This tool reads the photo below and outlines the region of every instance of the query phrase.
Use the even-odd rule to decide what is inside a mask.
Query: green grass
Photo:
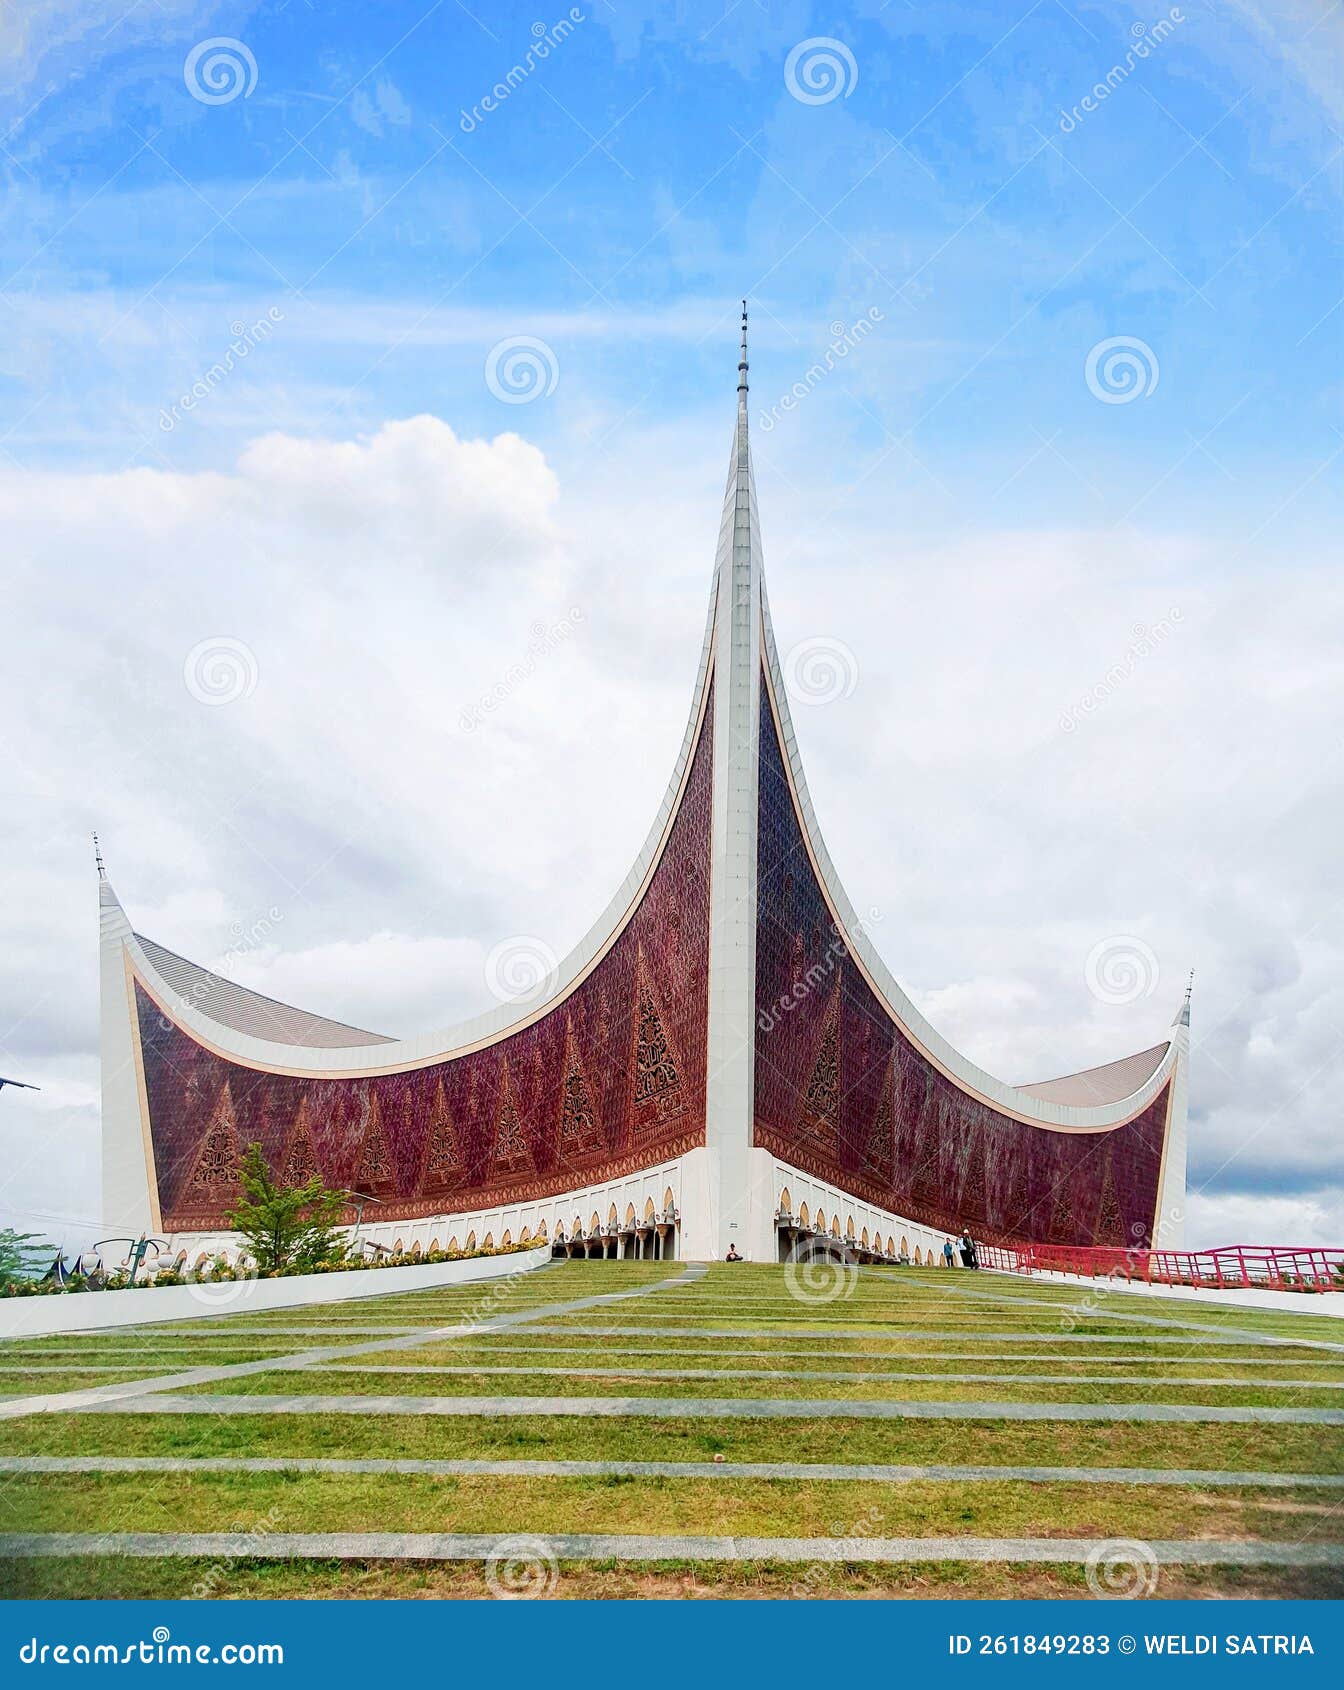
[[[791,1421],[656,1420],[636,1417],[592,1421],[549,1416],[430,1418],[387,1416],[138,1416],[130,1412],[77,1418],[49,1416],[0,1424],[0,1454],[199,1456],[470,1458],[506,1459],[703,1461],[721,1453],[730,1461],[818,1463],[961,1464],[1168,1468],[1344,1474],[1344,1428],[1283,1425],[1156,1425],[1141,1423],[862,1421],[840,1424],[820,1418]]]
[[[1143,1299],[1089,1285],[1058,1286],[931,1270],[864,1270],[848,1295],[823,1304],[794,1299],[782,1268],[717,1265],[697,1281],[672,1284],[678,1264],[573,1262],[504,1281],[417,1294],[377,1294],[350,1303],[0,1344],[0,1397],[55,1393],[348,1345],[347,1363],[234,1377],[176,1395],[566,1396],[1219,1404],[1343,1407],[1344,1323],[1322,1317]],[[1293,1490],[1012,1481],[881,1483],[863,1480],[568,1478],[200,1472],[0,1476],[0,1529],[46,1531],[270,1529],[521,1532],[554,1530],[729,1535],[1049,1536],[1344,1541],[1340,1493],[1311,1487],[1312,1475],[1344,1475],[1344,1427],[1116,1423],[879,1421],[604,1418],[384,1415],[154,1416],[129,1399],[113,1414],[44,1413],[0,1422],[0,1454],[629,1461],[703,1461],[931,1465],[1149,1467],[1300,1474]],[[564,1568],[557,1595],[1060,1595],[1085,1588],[1075,1567],[797,1567],[666,1563],[651,1568],[578,1563]],[[253,1562],[208,1569],[210,1594],[477,1596],[487,1592],[479,1567]],[[199,1562],[98,1560],[0,1563],[6,1594],[188,1595],[207,1574]],[[1162,1574],[1161,1595],[1344,1595],[1344,1573],[1185,1569]],[[639,1369],[759,1370],[759,1378],[645,1379]],[[649,1294],[551,1316],[555,1305],[657,1285]],[[373,1372],[375,1365],[470,1366],[467,1374]],[[536,1321],[491,1332],[490,1320],[519,1314]],[[954,1379],[962,1373],[1006,1376],[975,1385]],[[853,1370],[874,1379],[826,1379]]]
[[[785,1371],[737,1378],[729,1374],[684,1379],[653,1377],[622,1369],[615,1360],[601,1375],[450,1373],[371,1373],[359,1365],[311,1367],[295,1372],[254,1374],[184,1387],[179,1395],[303,1396],[552,1397],[574,1398],[637,1397],[678,1399],[955,1402],[992,1402],[1115,1405],[1159,1403],[1221,1407],[1323,1408],[1344,1410],[1340,1391],[1303,1384],[1291,1390],[1269,1390],[1252,1386],[1104,1382],[1030,1383],[1015,1375],[996,1382],[839,1380]]]
[[[261,1520],[273,1531],[512,1532],[523,1528],[676,1534],[792,1536],[997,1536],[1259,1539],[1267,1541],[1344,1541],[1344,1518],[1335,1492],[1223,1490],[1008,1482],[879,1484],[856,1482],[611,1477],[550,1479],[529,1478],[207,1473],[203,1474],[65,1475],[10,1479],[0,1490],[0,1529],[7,1531],[182,1531],[250,1530]]]

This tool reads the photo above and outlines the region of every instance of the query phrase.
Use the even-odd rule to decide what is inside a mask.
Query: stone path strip
[[[627,1367],[614,1360],[605,1367],[501,1365],[366,1364],[316,1363],[308,1370],[317,1373],[352,1373],[388,1375],[571,1377],[599,1380],[613,1378],[676,1380],[800,1379],[824,1382],[910,1382],[964,1384],[999,1383],[1019,1384],[1211,1387],[1263,1390],[1344,1390],[1344,1382],[1327,1380],[1279,1380],[1139,1375],[1096,1375],[882,1371],[833,1371],[795,1367],[718,1369]]]
[[[1183,1319],[1119,1310],[1103,1305],[1106,1294],[1105,1283],[1079,1281],[1079,1301],[1050,1300],[1022,1294],[1012,1298],[1014,1306],[1039,1308],[1075,1318],[1095,1319],[1235,1338],[1244,1342],[1262,1342],[1272,1345],[1297,1344],[1327,1351],[1344,1352],[1344,1343],[1312,1338],[1289,1338],[1254,1332],[1222,1324],[1211,1326],[1196,1318]],[[952,1297],[977,1303],[1003,1304],[1000,1296],[950,1284],[946,1289]],[[1311,1314],[1311,1309],[1303,1309],[1302,1314]]]
[[[834,1538],[658,1536],[627,1534],[567,1534],[520,1537],[514,1534],[326,1533],[141,1533],[0,1533],[0,1558],[123,1556],[141,1558],[397,1560],[475,1562],[497,1555],[512,1562],[608,1559],[637,1562],[680,1560],[851,1564],[953,1562],[1077,1564],[1114,1549],[1114,1540],[1085,1538]],[[1159,1565],[1329,1567],[1344,1565],[1344,1544],[1167,1540],[1144,1545]]]
[[[935,1330],[882,1324],[869,1327],[818,1326],[781,1331],[759,1328],[632,1326],[602,1327],[540,1324],[530,1328],[528,1334],[613,1339],[635,1337],[791,1340],[799,1337],[836,1338],[922,1344],[926,1342],[1072,1344],[1184,1345],[1189,1350],[1192,1340],[1180,1336],[1137,1334],[1096,1334],[998,1331],[976,1332],[956,1328]],[[1319,1347],[1313,1340],[1251,1336],[1202,1339],[1198,1347]]]
[[[0,1400],[0,1421],[39,1413],[96,1411],[110,1405],[115,1408],[148,1392],[184,1388],[267,1372],[299,1371],[318,1362],[333,1361],[358,1354],[418,1347],[427,1335],[419,1330],[413,1335],[367,1341],[357,1345],[334,1345],[240,1363],[190,1369],[179,1373],[55,1394],[41,1394]],[[541,1305],[525,1311],[507,1312],[468,1322],[459,1322],[430,1330],[429,1336],[435,1341],[469,1334],[507,1331],[536,1319],[650,1295],[667,1285],[696,1281],[705,1275],[705,1267],[692,1265],[679,1275],[618,1292],[596,1294],[561,1304]],[[482,1291],[482,1300],[489,1302],[488,1289]]]
[[[966,1362],[1059,1363],[1066,1361],[1093,1367],[1116,1367],[1128,1365],[1179,1366],[1193,1359],[1188,1354],[1152,1355],[1142,1353],[1118,1355],[1089,1353],[1072,1357],[1058,1353],[1027,1353],[1007,1351],[951,1352],[919,1347],[918,1358],[930,1362]],[[547,1346],[547,1355],[650,1357],[679,1361],[721,1356],[723,1347],[671,1349],[665,1346],[618,1346],[592,1344],[579,1346]],[[735,1360],[810,1359],[873,1362],[911,1360],[906,1354],[869,1351],[809,1349],[756,1350],[733,1348]],[[1312,1357],[1288,1359],[1278,1356],[1271,1358],[1260,1357],[1202,1358],[1214,1365],[1231,1368],[1299,1368],[1344,1369],[1344,1360]],[[491,1342],[479,1345],[483,1358],[535,1355],[537,1346]],[[460,1341],[454,1341],[453,1354],[461,1354]],[[790,1372],[808,1371],[789,1367]],[[1344,1380],[1344,1371],[1334,1375]]]
[[[261,1396],[136,1394],[130,1409],[136,1413],[207,1415],[399,1415],[497,1418],[507,1416],[692,1418],[696,1419],[900,1419],[1069,1421],[1344,1425],[1344,1409],[1295,1407],[1224,1407],[1150,1403],[1114,1405],[1065,1403],[955,1402],[830,1399],[703,1399],[664,1397],[429,1396],[319,1395],[276,1395]],[[126,1413],[127,1400],[111,1394],[125,1389],[111,1385],[94,1392],[68,1394],[93,1398],[79,1405],[84,1413]],[[0,1402],[0,1416],[24,1411],[35,1398]]]
[[[633,1477],[867,1483],[968,1482],[1086,1483],[1138,1486],[1289,1489],[1344,1489],[1344,1475],[1270,1472],[1139,1468],[722,1462],[682,1462],[575,1460],[535,1460],[273,1457],[92,1456],[0,1456],[0,1475],[161,1473],[193,1475],[211,1473],[350,1475],[541,1478]]]

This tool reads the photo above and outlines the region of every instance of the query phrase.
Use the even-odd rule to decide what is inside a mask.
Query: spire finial
[[[1182,1005],[1172,1025],[1189,1027],[1191,1019],[1191,1004],[1195,971],[1191,967]]]
[[[741,341],[740,358],[738,368],[739,377],[737,390],[740,405],[745,406],[748,386],[747,326],[748,324],[747,303],[744,298],[742,302]]]
[[[107,877],[104,861],[102,856],[98,834],[94,832],[92,836],[94,845],[96,866],[99,880],[106,881]]]

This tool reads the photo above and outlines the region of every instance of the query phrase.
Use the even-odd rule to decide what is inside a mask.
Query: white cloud
[[[0,475],[0,519],[9,538],[11,639],[0,683],[0,770],[7,792],[9,952],[0,1001],[0,1067],[52,1090],[0,1097],[0,1149],[14,1169],[0,1201],[50,1212],[91,1205],[93,1106],[59,1090],[95,1076],[96,990],[89,828],[97,826],[131,918],[153,938],[280,998],[394,1035],[440,1026],[489,1007],[482,960],[499,938],[530,933],[562,955],[603,908],[644,840],[680,739],[698,654],[728,431],[624,429],[558,479],[543,454],[516,434],[472,441],[425,415],[350,441],[267,434],[225,472]],[[880,488],[831,514],[770,472],[761,490],[772,607],[781,648],[820,632],[845,638],[860,662],[852,698],[796,715],[817,808],[855,905],[882,910],[873,941],[941,1028],[990,1070],[1024,1081],[1107,1060],[1160,1039],[1197,964],[1191,1161],[1210,1235],[1242,1216],[1213,1208],[1222,1192],[1323,1193],[1338,1186],[1337,1096],[1344,1009],[1335,851],[1344,588],[1310,555],[1239,570],[1199,535],[1071,530],[969,534],[933,547],[885,522]],[[1153,995],[1119,1007],[1090,996],[1084,966],[1094,944],[1114,933],[1140,936],[1160,965]],[[247,695],[212,708],[183,683],[187,654],[217,636],[243,643],[256,669]],[[1136,622],[1151,628],[1176,608],[1181,620],[1151,650],[1126,660]],[[1066,733],[1061,719],[1104,681],[1104,696]],[[1321,1195],[1310,1225],[1327,1232],[1339,1210]],[[1293,1213],[1264,1207],[1262,1227],[1287,1228]]]

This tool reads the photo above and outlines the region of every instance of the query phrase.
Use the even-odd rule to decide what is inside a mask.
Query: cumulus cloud
[[[151,937],[269,994],[374,1030],[406,1036],[489,1008],[483,961],[497,940],[526,933],[562,955],[599,913],[643,842],[679,742],[700,642],[727,431],[630,431],[559,478],[541,451],[515,434],[470,440],[426,415],[347,440],[269,433],[225,469],[0,475],[0,520],[11,537],[13,642],[0,684],[8,831],[11,952],[0,993],[1,1067],[49,1089],[0,1098],[6,1209],[62,1214],[96,1209],[96,997],[89,829],[97,825],[131,920]],[[1200,536],[1035,529],[928,544],[847,509],[820,540],[804,518],[806,477],[783,479],[766,466],[760,480],[772,608],[781,650],[818,635],[844,638],[858,663],[852,696],[795,713],[818,812],[841,873],[888,963],[943,1032],[1004,1079],[1031,1080],[1113,1058],[1161,1039],[1196,964],[1191,1231],[1207,1243],[1226,1231],[1327,1234],[1339,1218],[1334,1108],[1344,1013],[1332,846],[1340,800],[1334,766],[1344,588],[1309,554],[1273,576],[1235,570]],[[1088,954],[1113,935],[1141,940],[1156,963],[1133,1002],[1106,1002],[1089,989]]]

